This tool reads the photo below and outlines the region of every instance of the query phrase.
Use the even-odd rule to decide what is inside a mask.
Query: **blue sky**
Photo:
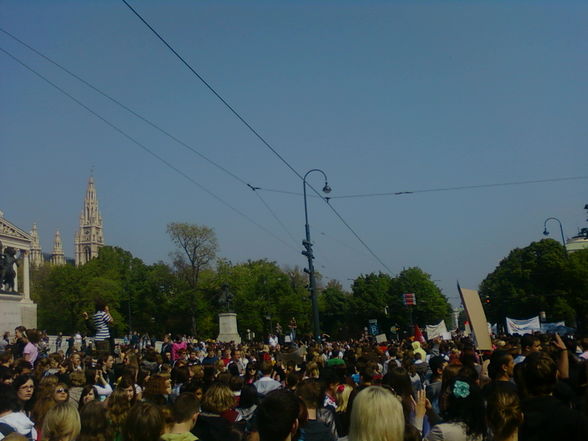
[[[588,96],[588,5],[583,2],[515,2],[181,1],[133,1],[133,5],[205,79],[243,115],[299,173],[318,167],[327,173],[333,196],[414,190],[588,175],[586,104]],[[27,230],[37,221],[44,251],[50,251],[55,229],[61,230],[67,255],[73,256],[73,241],[89,172],[93,166],[108,244],[125,248],[148,263],[167,258],[173,247],[165,233],[167,222],[191,222],[215,227],[220,242],[220,255],[236,262],[264,257],[288,266],[305,266],[300,243],[305,233],[302,196],[264,191],[257,192],[282,222],[284,230],[252,190],[119,108],[1,32],[0,46],[21,60],[273,234],[267,233],[140,149],[128,139],[0,52],[0,143],[3,155],[0,206],[7,219]],[[253,186],[302,193],[302,181],[245,128],[120,1],[17,1],[1,0],[0,26],[143,115]],[[562,182],[371,198],[334,199],[330,202],[394,275],[405,267],[418,266],[429,273],[455,305],[455,281],[474,289],[511,249],[542,238],[543,220],[552,215],[562,220],[567,237],[585,224],[588,179]],[[320,200],[311,198],[308,208],[318,271],[347,285],[361,273],[386,271]],[[322,188],[322,178],[314,173],[309,182]]]

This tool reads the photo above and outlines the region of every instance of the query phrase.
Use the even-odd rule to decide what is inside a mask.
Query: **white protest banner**
[[[443,335],[443,334],[447,332],[446,324],[445,323],[443,319],[441,322],[436,325],[428,325],[426,326],[427,338],[430,340]]]
[[[519,335],[527,334],[531,334],[534,332],[541,330],[539,316],[536,316],[529,319],[524,320],[520,320],[512,319],[507,317],[506,320],[507,332],[510,334],[521,334]]]
[[[545,322],[541,323],[541,332],[544,333],[556,333],[559,327],[565,327],[565,321],[560,321],[558,322],[547,323]]]

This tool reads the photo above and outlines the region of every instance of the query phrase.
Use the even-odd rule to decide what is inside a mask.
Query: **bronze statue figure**
[[[7,247],[4,251],[0,256],[0,284],[3,290],[7,292],[15,292],[14,287],[14,282],[16,275],[14,268],[14,264],[18,264],[16,257],[16,250],[12,247]]]

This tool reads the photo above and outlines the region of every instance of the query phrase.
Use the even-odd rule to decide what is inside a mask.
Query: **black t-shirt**
[[[493,381],[486,385],[483,389],[483,394],[486,399],[488,399],[492,393],[497,392],[504,392],[517,394],[518,392],[517,385],[513,382],[509,381],[497,380],[498,381]]]
[[[581,413],[570,408],[553,396],[545,396],[533,398],[523,401],[522,406],[524,417],[524,421],[520,431],[519,437],[520,441],[552,441],[556,440],[575,441],[584,441],[588,440],[588,418]]]
[[[222,417],[203,414],[199,414],[195,427],[190,431],[202,441],[238,441],[241,437],[239,433],[229,421]]]
[[[316,420],[309,420],[300,428],[300,434],[299,441],[336,441],[329,427],[324,423],[320,421]]]

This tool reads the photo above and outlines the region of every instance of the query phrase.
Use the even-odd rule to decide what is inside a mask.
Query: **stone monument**
[[[222,287],[222,293],[219,299],[219,302],[225,305],[226,312],[219,314],[219,334],[217,338],[218,342],[229,342],[233,341],[237,344],[241,344],[241,338],[238,332],[237,323],[237,313],[231,312],[233,296],[228,289],[228,285],[224,284]]]
[[[30,299],[30,290],[29,273],[30,267],[29,256],[33,240],[30,234],[17,227],[5,219],[3,214],[0,210],[0,279],[0,326],[0,333],[7,331],[14,332],[15,327],[22,325],[28,328],[37,328],[37,305]],[[17,276],[22,272],[22,280]]]

